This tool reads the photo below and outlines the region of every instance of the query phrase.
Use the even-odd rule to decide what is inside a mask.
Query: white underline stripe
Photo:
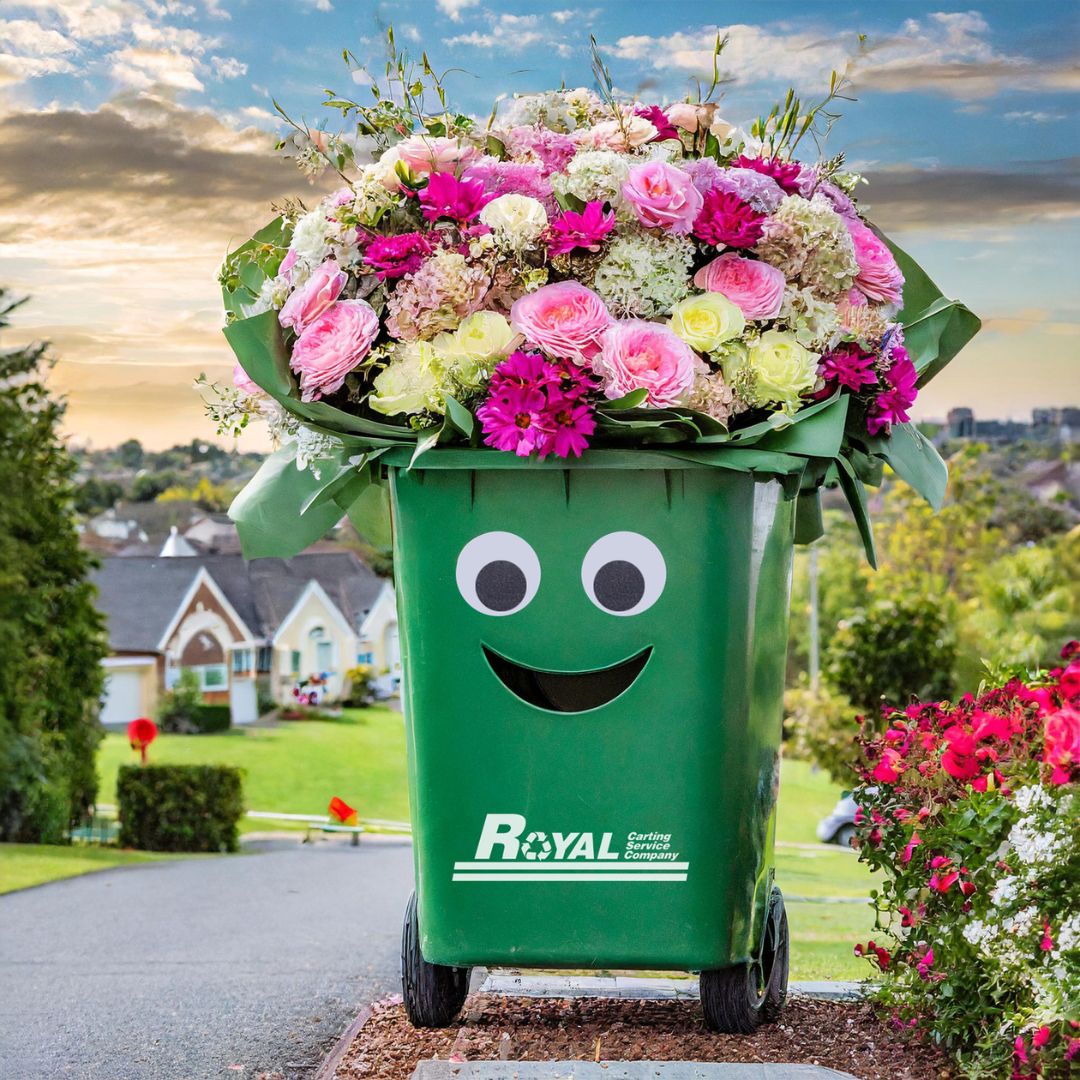
[[[513,881],[547,882],[614,881],[686,882],[687,873],[605,873],[601,874],[591,873],[483,873],[453,873],[452,880],[456,882],[476,881],[480,882]]]
[[[610,871],[625,870],[643,871],[666,870],[689,870],[689,862],[633,860],[587,861],[565,862],[561,861],[537,863],[509,861],[464,861],[454,863],[454,871],[493,870],[501,870],[512,871],[518,869],[540,872]]]

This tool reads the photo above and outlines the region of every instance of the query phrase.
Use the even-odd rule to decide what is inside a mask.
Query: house
[[[173,685],[185,667],[197,673],[206,703],[230,703],[234,724],[250,723],[258,717],[260,700],[288,703],[297,682],[313,675],[327,676],[326,695],[330,701],[347,689],[345,672],[359,662],[370,663],[380,677],[377,686],[386,693],[395,691],[401,675],[393,585],[377,576],[350,551],[305,553],[290,559],[260,559],[247,562],[240,555],[130,556],[105,558],[95,576],[99,606],[107,621],[110,655],[104,660],[106,687],[101,716],[106,725],[123,725],[139,715],[153,715],[161,692]]]

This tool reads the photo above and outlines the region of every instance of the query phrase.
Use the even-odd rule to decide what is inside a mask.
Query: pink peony
[[[423,175],[433,173],[454,172],[459,165],[466,165],[480,155],[477,149],[456,139],[443,137],[413,136],[396,144],[394,148],[397,158],[407,165],[413,173]]]
[[[364,263],[371,268],[380,280],[394,279],[417,272],[425,259],[432,251],[431,244],[422,233],[414,232],[388,236],[378,236],[373,239],[364,252]]]
[[[904,278],[889,248],[873,231],[857,218],[845,219],[854,245],[855,256],[859,269],[855,282],[856,287],[871,300],[895,305],[901,301]]]
[[[662,161],[651,161],[630,167],[627,180],[622,187],[622,195],[632,207],[640,223],[648,228],[662,228],[674,233],[685,234],[689,232],[703,205],[702,196],[686,173],[672,165]]]
[[[347,280],[347,275],[332,258],[319,265],[305,283],[296,289],[287,299],[281,309],[278,316],[280,325],[293,329],[298,335],[337,300]]]
[[[785,277],[782,271],[762,261],[750,259],[728,251],[708,263],[694,274],[694,285],[707,291],[719,292],[738,306],[747,320],[766,320],[776,318],[779,314],[784,295]]]
[[[366,356],[379,331],[379,319],[372,307],[364,300],[346,300],[335,302],[317,318],[306,326],[294,345],[290,365],[299,376],[302,401],[311,401],[340,389],[346,377]]]
[[[233,375],[233,384],[236,389],[248,395],[259,395],[263,393],[262,389],[249,377],[243,367],[238,362],[234,364]]]
[[[511,309],[510,318],[513,328],[524,336],[527,341],[555,357],[566,358],[577,356],[591,358],[599,351],[603,335],[611,322],[611,317],[601,298],[594,292],[573,280],[547,285],[516,300]]]
[[[693,351],[665,325],[641,320],[627,320],[612,323],[604,336],[602,351],[593,361],[593,369],[604,381],[604,392],[609,399],[616,399],[642,387],[647,390],[647,404],[656,407],[675,406],[691,388],[698,360]]]

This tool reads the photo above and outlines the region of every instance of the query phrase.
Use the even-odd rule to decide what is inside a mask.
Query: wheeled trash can
[[[787,991],[788,933],[782,897],[773,880],[773,851],[797,477],[729,470],[654,452],[595,450],[574,464],[527,462],[492,450],[427,452],[411,469],[404,451],[388,453],[416,877],[403,931],[403,992],[408,1015],[417,1026],[446,1026],[461,1010],[473,965],[585,969],[668,969],[700,972],[704,1016],[713,1029],[746,1032],[778,1013]]]

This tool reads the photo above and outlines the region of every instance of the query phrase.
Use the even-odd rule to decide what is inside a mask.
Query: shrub
[[[957,703],[916,704],[888,715],[885,734],[865,739],[864,783],[854,793],[860,808],[860,859],[880,874],[883,884],[873,892],[882,929],[875,940],[855,947],[883,973],[882,1002],[893,1010],[897,1025],[918,1027],[956,1054],[967,1077],[1025,1079],[1071,1077],[1080,1061],[1080,1030],[1076,1020],[1080,998],[1080,780],[1080,645],[1074,642],[1064,652],[1070,663],[1026,683],[1017,678]]]
[[[156,851],[217,852],[238,850],[238,824],[243,812],[241,771],[235,767],[202,765],[129,765],[119,768],[117,791],[120,826],[119,842],[121,846]]]
[[[186,734],[197,730],[197,718],[199,710],[203,707],[201,690],[197,674],[192,669],[183,669],[172,689],[167,691],[161,695],[157,711],[157,720],[160,730],[164,732]]]
[[[358,664],[346,671],[346,678],[348,682],[348,691],[343,700],[344,705],[352,707],[367,707],[372,703],[374,696],[372,684],[373,680],[373,670],[370,664]]]
[[[231,726],[231,707],[227,704],[201,704],[198,709],[195,718],[195,725],[198,733],[211,733],[226,730]]]
[[[857,781],[863,760],[862,750],[858,740],[861,730],[855,714],[856,710],[846,697],[831,690],[824,683],[813,689],[805,680],[799,686],[788,689],[784,694],[785,727],[789,732],[789,749],[793,757],[811,761],[826,771],[837,785],[845,789],[851,788]]]
[[[940,601],[927,597],[906,597],[894,600],[882,600],[862,608],[840,623],[829,644],[826,656],[825,675],[832,688],[848,697],[857,708],[876,716],[883,701],[900,706],[912,696],[931,699],[948,697],[952,689],[951,674],[956,658],[956,648],[951,626]]]

